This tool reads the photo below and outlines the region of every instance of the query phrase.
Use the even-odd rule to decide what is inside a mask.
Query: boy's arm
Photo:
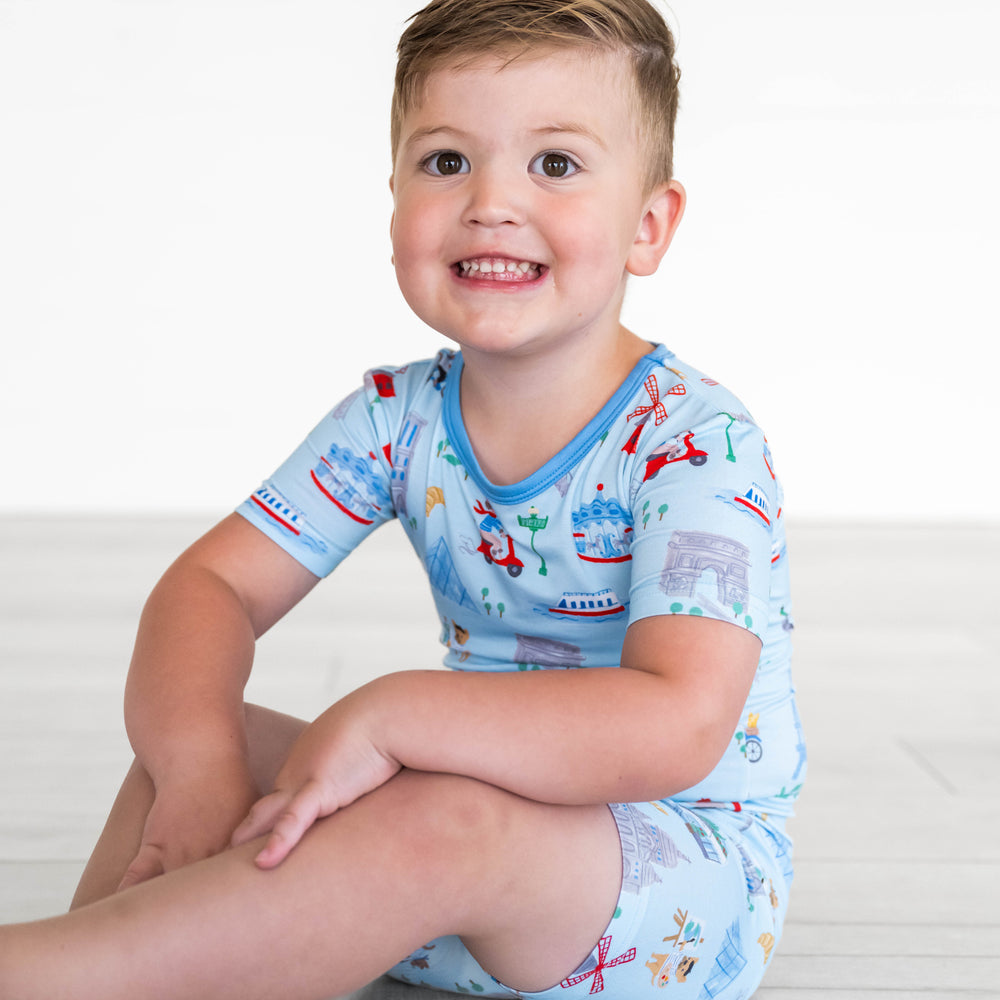
[[[272,835],[257,861],[266,868],[280,862],[316,817],[329,814],[383,781],[401,767],[466,775],[540,801],[568,804],[643,801],[666,797],[697,783],[717,764],[735,730],[760,656],[760,641],[748,631],[723,622],[685,616],[661,616],[642,620],[629,627],[622,655],[622,667],[499,673],[416,671],[383,676],[334,705],[306,730],[278,778],[276,792],[262,800],[234,838],[240,843],[269,830]]]
[[[127,731],[137,758],[154,783],[156,797],[145,828],[142,844],[123,881],[123,887],[221,850],[258,794],[249,772],[242,693],[251,669],[255,640],[311,589],[317,579],[239,515],[231,515],[184,552],[154,587],[142,614],[126,687],[125,710]]]
[[[643,618],[627,631],[620,668],[551,670],[498,674],[458,673],[441,693],[449,708],[432,706],[434,677],[421,698],[409,694],[405,674],[394,697],[400,700],[386,736],[390,751],[398,751],[405,766],[428,770],[458,771],[540,801],[567,804],[647,801],[671,796],[703,780],[718,763],[734,733],[754,677],[761,650],[760,639],[740,627],[716,620],[680,615]],[[413,719],[401,727],[395,716]],[[425,719],[414,716],[422,707]]]

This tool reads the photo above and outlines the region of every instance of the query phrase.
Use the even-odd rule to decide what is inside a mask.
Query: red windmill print
[[[666,420],[668,416],[665,406],[660,400],[659,387],[654,375],[650,374],[643,382],[650,399],[650,405],[641,405],[625,418],[627,422],[636,417],[643,417],[638,422],[633,433],[621,450],[629,454],[636,454],[639,438],[643,428],[648,421],[650,412],[655,416],[655,425],[657,426]],[[667,396],[681,396],[686,395],[686,388],[683,383],[676,383],[667,392]]]
[[[633,961],[637,955],[634,947],[611,961],[606,961],[611,949],[612,936],[608,935],[601,939],[598,949],[598,964],[596,968],[583,974],[569,977],[560,984],[562,988],[567,988],[577,985],[593,975],[594,979],[590,991],[590,995],[603,991],[605,986],[603,974],[603,970]]]
[[[655,415],[655,425],[659,425],[667,419],[668,415],[665,407],[660,398],[659,387],[654,375],[650,374],[643,383],[650,398],[650,405],[641,405],[628,415],[627,421],[651,412]],[[667,392],[667,396],[682,396],[686,394],[686,388],[683,383],[676,383]]]

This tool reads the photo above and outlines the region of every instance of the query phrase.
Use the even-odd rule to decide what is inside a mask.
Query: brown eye
[[[540,173],[549,178],[563,178],[571,175],[579,169],[578,165],[567,155],[559,152],[547,152],[540,155],[532,162],[531,167],[532,172]]]
[[[547,154],[543,159],[543,170],[548,176],[559,177],[564,176],[569,169],[569,163],[566,157],[556,154]]]
[[[427,169],[433,174],[444,176],[456,175],[467,171],[467,164],[465,158],[459,153],[452,151],[445,151],[432,155],[426,163]]]

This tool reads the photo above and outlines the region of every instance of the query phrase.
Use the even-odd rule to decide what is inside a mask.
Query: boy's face
[[[652,273],[664,253],[683,206],[683,190],[675,184],[643,192],[644,161],[632,109],[630,70],[621,56],[584,50],[554,50],[536,58],[520,58],[502,69],[498,59],[486,58],[463,68],[442,68],[430,74],[422,101],[405,116],[394,168],[393,253],[398,282],[406,300],[420,318],[468,351],[524,355],[552,346],[570,346],[582,335],[617,335],[627,272]]]

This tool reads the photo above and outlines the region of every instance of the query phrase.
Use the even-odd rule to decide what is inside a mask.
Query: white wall
[[[369,365],[425,356],[440,340],[407,314],[390,269],[387,119],[395,38],[419,0],[384,0],[365,4],[310,0],[0,0],[0,511],[107,510],[226,510],[244,497]],[[1000,220],[997,173],[1000,124],[999,8],[989,0],[846,0],[834,5],[787,0],[675,0],[671,9],[685,79],[676,168],[691,196],[687,217],[661,273],[632,286],[626,321],[739,392],[768,431],[786,487],[789,511],[799,518],[997,519],[994,424],[987,386],[998,366],[996,293]]]

